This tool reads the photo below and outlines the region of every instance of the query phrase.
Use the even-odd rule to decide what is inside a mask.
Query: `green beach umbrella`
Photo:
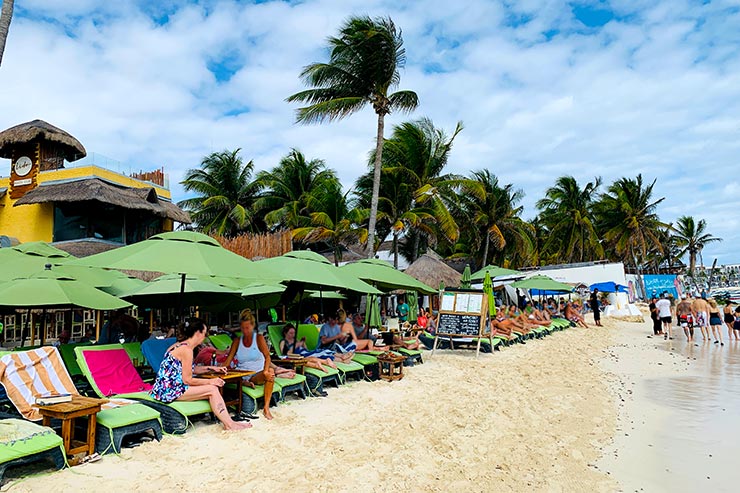
[[[377,295],[372,294],[367,296],[366,314],[365,319],[367,326],[371,328],[380,328],[382,325],[382,320],[379,303]]]
[[[324,257],[312,251],[293,251],[277,257],[261,260],[256,263],[275,273],[282,282],[290,282],[298,284],[305,290],[323,290],[329,288],[329,290],[347,290],[365,294],[380,294],[381,292],[353,275],[336,267]]]
[[[313,291],[307,291],[308,295],[307,297],[311,299],[326,299],[347,300],[346,296],[345,296],[340,293],[333,291],[326,291],[328,292],[320,291],[321,292]]]
[[[496,311],[495,298],[493,294],[493,284],[490,275],[486,271],[483,284],[483,290],[488,298],[489,316],[492,317],[496,315]]]
[[[15,308],[57,308],[78,307],[99,310],[113,310],[130,306],[130,303],[124,301],[80,281],[75,280],[67,275],[47,269],[37,273],[27,278],[16,279],[11,282],[6,282],[0,285],[0,306]]]
[[[544,275],[534,275],[534,276],[512,283],[512,287],[531,290],[534,289],[542,291],[573,292],[573,287],[567,284],[556,281],[549,277]]]
[[[204,306],[227,302],[236,303],[242,300],[238,290],[227,288],[215,283],[194,277],[186,277],[185,291],[181,293],[181,277],[177,275],[165,275],[144,285],[132,292],[123,294],[120,296],[138,306],[150,308],[157,308],[176,307],[180,302],[187,306]]]
[[[204,275],[211,276],[238,277],[248,279],[271,279],[275,276],[264,266],[240,256],[224,248],[214,239],[206,235],[190,231],[177,231],[158,234],[143,241],[83,258],[70,261],[69,265],[81,265],[114,269],[135,270],[195,276]]]
[[[366,259],[343,265],[340,269],[368,283],[385,292],[396,290],[413,290],[428,294],[436,293],[436,290],[409,275],[402,272],[396,269],[388,262],[378,259]]]
[[[418,296],[415,291],[411,291],[406,293],[406,302],[409,306],[409,322],[413,324],[418,316],[419,307],[418,306]]]
[[[505,268],[501,267],[491,264],[476,272],[471,275],[471,280],[475,281],[484,279],[486,272],[490,275],[491,279],[494,279],[498,277],[524,277],[526,274],[520,271]]]
[[[11,280],[17,278],[25,278],[44,270],[46,264],[56,265],[75,258],[68,253],[52,246],[44,242],[30,242],[7,248],[0,248],[0,280]]]
[[[471,270],[469,264],[466,264],[463,272],[462,275],[461,283],[460,287],[464,289],[470,289],[471,287]]]
[[[124,294],[134,292],[147,284],[147,282],[137,278],[125,276],[115,280],[109,286],[105,286],[98,288],[107,293],[119,297]]]

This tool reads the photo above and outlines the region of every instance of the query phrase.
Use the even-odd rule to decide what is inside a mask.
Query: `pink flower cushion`
[[[151,389],[151,385],[143,382],[132,363],[126,351],[122,349],[98,350],[83,351],[83,356],[95,384],[102,394],[107,396],[147,391]]]

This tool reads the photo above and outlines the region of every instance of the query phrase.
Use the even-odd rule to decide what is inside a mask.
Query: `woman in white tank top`
[[[264,402],[263,413],[266,419],[273,419],[269,406],[274,386],[275,374],[271,366],[270,354],[264,337],[256,332],[254,317],[249,309],[244,309],[240,315],[242,336],[233,341],[225,364],[227,368],[235,359],[237,370],[256,372],[245,379],[245,383],[249,385],[264,385]]]

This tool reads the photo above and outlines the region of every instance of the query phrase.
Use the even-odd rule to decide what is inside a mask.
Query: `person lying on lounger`
[[[326,372],[325,365],[335,369],[337,368],[333,360],[336,357],[341,359],[346,354],[336,354],[328,349],[312,351],[306,349],[305,338],[296,341],[296,328],[290,323],[283,328],[282,333],[283,338],[280,342],[280,350],[283,355],[299,355],[306,359],[306,366]],[[343,360],[342,362],[346,363],[349,361]]]
[[[419,336],[423,331],[414,324],[413,328],[409,322],[404,322],[400,328],[401,332],[393,334],[393,344],[400,346],[406,349],[414,350],[419,348],[421,344],[419,340]]]
[[[366,350],[372,350],[375,346],[373,339],[360,339],[355,331],[354,327],[350,320],[348,319],[344,310],[340,309],[337,312],[337,322],[341,329],[342,333],[349,335],[349,338],[345,338],[345,340],[349,340],[353,342],[356,347],[355,349],[359,351]]]
[[[168,349],[159,368],[156,380],[150,392],[155,399],[168,404],[176,400],[189,401],[208,399],[213,413],[226,430],[239,430],[251,427],[250,423],[233,421],[228,412],[222,396],[219,391],[219,387],[223,387],[224,382],[221,378],[205,379],[195,377],[195,374],[211,371],[226,372],[226,367],[200,366],[193,366],[193,349],[202,343],[207,333],[207,326],[202,320],[194,318],[187,321],[181,329],[184,340],[175,344]]]
[[[251,386],[264,384],[264,396],[271,396],[274,387],[275,371],[272,366],[269,351],[264,337],[255,330],[255,319],[250,309],[245,309],[240,314],[240,325],[242,336],[233,340],[228,357],[224,364],[228,367],[233,361],[237,370],[245,371],[255,372],[244,379],[244,383]],[[263,408],[264,417],[268,419],[273,418],[269,408],[271,398],[267,397]]]

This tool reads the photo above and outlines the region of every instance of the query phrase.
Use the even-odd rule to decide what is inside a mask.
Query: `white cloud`
[[[324,158],[347,186],[366,168],[367,156],[373,145],[375,118],[371,109],[334,124],[309,127],[294,125],[294,108],[283,100],[302,87],[297,77],[303,65],[326,58],[324,42],[350,14],[390,15],[403,30],[409,62],[400,86],[418,91],[422,105],[410,118],[428,116],[450,133],[459,119],[466,123],[453,152],[449,171],[461,173],[486,167],[526,191],[526,216],[534,215],[533,204],[558,175],[569,173],[584,181],[600,174],[606,181],[642,173],[647,181],[657,177],[656,194],[667,197],[658,210],[667,222],[684,213],[707,219],[710,231],[726,240],[705,250],[705,259],[719,257],[720,262],[740,262],[734,247],[740,240],[735,219],[740,193],[737,182],[740,120],[740,38],[736,29],[740,16],[735,1],[702,4],[681,0],[659,2],[610,0],[618,17],[599,29],[586,29],[563,2],[545,0],[445,2],[434,0],[404,4],[381,0],[244,3],[233,1],[210,1],[194,5],[182,0],[164,3],[28,0],[18,7],[0,74],[0,129],[38,117],[74,133],[89,149],[131,164],[132,169],[166,166],[176,198],[183,194],[176,181],[207,152],[242,146],[245,159],[254,159],[258,170],[271,167],[294,146],[311,158]],[[225,57],[235,73],[221,83],[208,68]],[[409,117],[391,114],[386,129]]]

